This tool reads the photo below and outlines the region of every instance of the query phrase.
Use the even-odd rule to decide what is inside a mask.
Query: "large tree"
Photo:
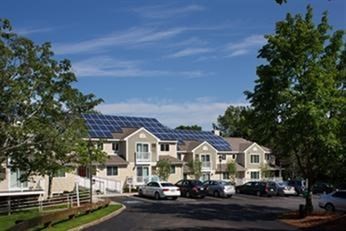
[[[66,60],[56,61],[49,43],[38,44],[13,32],[9,21],[4,19],[0,21],[0,163],[4,163],[7,159],[11,159],[10,168],[19,169],[25,172],[23,179],[32,174],[53,176],[59,169],[80,161],[81,155],[76,150],[86,150],[80,147],[86,146],[86,141],[81,138],[87,137],[87,130],[81,117],[81,113],[90,112],[101,101],[92,94],[85,95],[72,86],[77,79],[72,71],[70,62]]]
[[[311,188],[319,175],[332,175],[337,165],[339,172],[346,172],[345,165],[339,165],[340,162],[345,162],[345,111],[346,107],[345,88],[345,49],[344,30],[332,31],[328,21],[327,13],[324,13],[318,25],[313,24],[313,9],[309,5],[305,16],[299,14],[295,15],[287,14],[286,19],[277,23],[275,33],[271,35],[266,35],[267,43],[259,52],[259,58],[266,59],[266,63],[257,67],[258,78],[253,92],[246,92],[247,97],[250,101],[254,110],[255,134],[260,140],[260,142],[269,146],[277,153],[282,156],[288,156],[297,164],[304,178],[308,179],[306,206],[307,211],[312,211]]]
[[[252,129],[251,128],[251,119],[252,110],[250,107],[244,106],[236,106],[230,105],[226,110],[224,114],[225,115],[220,115],[218,118],[218,126],[221,130],[223,135],[226,136],[242,137],[245,138],[252,139],[251,134]]]

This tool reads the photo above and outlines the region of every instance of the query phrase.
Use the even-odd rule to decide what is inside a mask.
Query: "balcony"
[[[149,152],[136,152],[135,155],[135,160],[136,164],[150,164],[151,162],[151,153]]]
[[[202,171],[211,170],[211,162],[201,162],[201,169]]]

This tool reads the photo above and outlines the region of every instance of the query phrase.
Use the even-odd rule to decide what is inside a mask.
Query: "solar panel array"
[[[199,131],[177,130],[171,129],[167,127],[160,123],[157,119],[151,118],[121,116],[119,116],[96,114],[84,114],[83,118],[85,121],[88,128],[89,137],[94,138],[112,138],[112,133],[118,133],[122,132],[122,128],[139,128],[143,127],[149,131],[162,140],[178,140],[179,143],[183,143],[185,139],[186,140],[193,140],[202,142],[206,141],[215,147],[218,151],[230,151],[230,145],[221,137],[215,135],[211,132]]]

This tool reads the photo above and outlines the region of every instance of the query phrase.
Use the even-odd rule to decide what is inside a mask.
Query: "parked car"
[[[289,180],[288,183],[288,185],[294,187],[295,191],[296,191],[297,195],[303,194],[303,193],[305,189],[305,181],[303,180]]]
[[[290,186],[289,186],[287,182],[276,182],[276,187],[277,187],[276,191],[278,196],[286,196],[297,195],[297,194],[294,187]]]
[[[207,180],[209,181],[205,181],[203,184],[208,195],[212,195],[216,197],[221,197],[219,196],[226,197],[233,197],[231,196],[235,194],[235,188],[230,182],[219,180]]]
[[[185,179],[177,182],[175,185],[180,188],[181,195],[187,197],[197,197],[204,198],[206,195],[206,191],[201,181],[197,180],[189,180]]]
[[[153,197],[158,200],[158,199],[165,198],[170,198],[174,200],[181,195],[180,193],[180,189],[172,184],[173,183],[163,182],[150,182],[145,185],[139,188],[139,192],[138,190],[140,196],[146,196]]]
[[[253,181],[252,182],[248,182],[243,185],[237,186],[236,188],[236,192],[238,193],[251,194],[259,196],[265,195],[268,196],[273,196],[277,194],[275,183],[275,182],[254,181]]]
[[[328,211],[346,211],[346,192],[345,190],[341,190],[339,191],[335,191],[331,193],[321,195],[320,199],[319,200],[319,205],[322,209],[323,208]]]
[[[330,184],[325,182],[317,182],[317,183],[313,185],[312,191],[314,194],[321,193],[330,193],[334,191],[334,189],[333,185]]]

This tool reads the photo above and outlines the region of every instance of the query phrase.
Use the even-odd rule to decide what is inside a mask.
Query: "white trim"
[[[102,141],[100,140],[105,141],[120,141],[120,139],[108,138],[83,138],[83,140],[90,141],[88,140],[93,141]]]
[[[18,191],[8,192],[1,192],[0,190],[0,197],[3,196],[12,196],[29,195],[41,195],[45,194],[44,190],[42,189],[43,190],[35,191],[26,191],[22,192]]]
[[[160,140],[160,143],[175,143],[175,144],[179,142],[176,140]]]
[[[210,144],[206,141],[203,142],[197,146],[193,149],[192,148],[191,152],[195,152],[196,149],[205,144],[207,144],[213,149],[217,152],[215,153],[218,153],[218,150],[216,149]]]
[[[132,133],[127,136],[128,137],[123,138],[123,140],[127,141],[128,139],[136,134],[141,131],[144,131],[148,133],[152,136],[158,141],[162,141],[152,133],[148,131],[148,130],[143,127],[142,127],[138,129]]]
[[[265,153],[265,150],[259,145],[255,142],[252,143],[254,144],[252,144],[247,148],[243,151],[244,153],[250,149],[250,147],[254,147],[252,146],[257,145],[260,149],[261,150]]]
[[[144,164],[142,164],[138,165],[137,162],[137,157],[136,159],[137,151],[137,144],[147,144],[148,146],[148,152],[150,155],[150,163],[154,162],[152,161],[153,157],[152,159],[151,145],[152,143],[144,141],[145,142],[137,141],[139,142],[135,142],[135,153],[134,160],[135,166],[140,166]],[[147,164],[150,165],[152,164]]]

